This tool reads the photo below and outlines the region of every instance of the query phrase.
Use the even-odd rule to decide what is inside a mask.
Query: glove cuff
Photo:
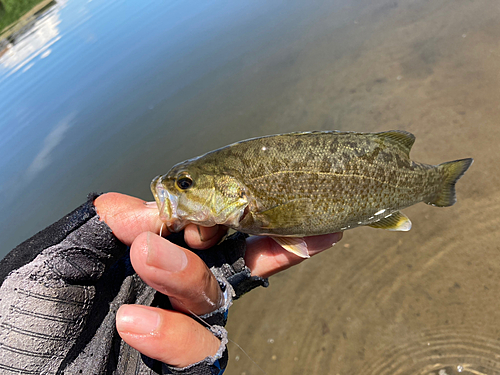
[[[253,289],[259,286],[267,287],[269,283],[267,278],[263,278],[251,275],[251,271],[245,264],[244,258],[246,250],[246,239],[249,235],[237,232],[228,237],[216,246],[206,250],[200,250],[190,249],[202,259],[212,271],[217,278],[225,278],[231,285],[235,292],[234,299],[238,299],[244,294]],[[181,232],[170,235],[167,239],[183,247],[189,248],[184,241],[184,234]]]
[[[162,369],[164,374],[194,375],[222,375],[227,365],[228,359],[227,342],[228,344],[227,332],[223,327],[215,325],[209,328],[214,335],[220,339],[221,344],[217,352],[214,356],[210,356],[196,363],[183,368],[174,367],[164,364]]]

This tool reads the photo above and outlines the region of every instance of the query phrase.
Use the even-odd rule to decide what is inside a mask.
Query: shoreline
[[[25,13],[16,21],[7,26],[0,31],[0,47],[2,42],[10,37],[14,34],[19,32],[32,21],[35,16],[46,7],[55,2],[54,0],[43,0],[37,4]],[[6,49],[0,50],[0,56],[5,53]]]

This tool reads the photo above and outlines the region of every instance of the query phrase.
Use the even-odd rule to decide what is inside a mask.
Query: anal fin
[[[310,256],[308,252],[307,244],[303,238],[293,237],[270,237],[286,250],[302,258],[309,258]]]
[[[410,231],[412,224],[409,218],[398,210],[390,215],[374,223],[368,224],[370,227],[388,230],[391,231]]]

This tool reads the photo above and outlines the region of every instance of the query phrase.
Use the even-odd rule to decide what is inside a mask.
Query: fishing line
[[[253,360],[241,346],[234,341],[232,340],[228,337],[228,341],[229,341],[238,347],[252,363],[256,365],[260,371],[261,370],[264,374],[268,375],[268,374],[265,370],[261,368],[257,362]]]
[[[256,365],[260,371],[262,371],[265,375],[269,375],[257,362],[253,360],[247,352],[238,344],[235,341],[231,340],[228,336],[228,341],[232,343],[238,347],[252,363]],[[199,320],[209,327],[213,329],[213,326],[207,322],[198,315],[188,308],[187,307],[183,302],[178,300],[187,310],[190,313],[194,316]]]

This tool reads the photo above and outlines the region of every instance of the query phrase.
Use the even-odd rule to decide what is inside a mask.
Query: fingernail
[[[160,323],[160,316],[156,311],[140,305],[122,305],[118,311],[116,317],[116,323],[117,329],[121,332],[142,335],[155,333]]]
[[[170,272],[179,272],[185,269],[188,262],[187,257],[183,250],[159,236],[153,234],[149,231],[147,239],[147,251],[146,264]]]
[[[148,202],[144,202],[144,204],[147,208],[158,209],[158,205],[157,205],[156,201],[152,201]]]
[[[218,232],[219,230],[219,226],[205,227],[197,225],[198,235],[199,233],[200,239],[203,243],[204,242],[211,240]]]

